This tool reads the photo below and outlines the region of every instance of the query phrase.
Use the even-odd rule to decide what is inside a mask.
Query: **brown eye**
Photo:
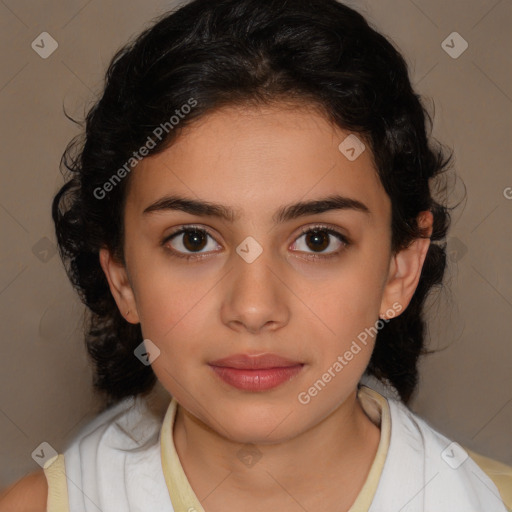
[[[182,241],[183,245],[187,250],[192,251],[199,251],[203,249],[206,244],[206,240],[207,236],[204,232],[196,231],[188,231],[183,233],[183,237]]]
[[[311,231],[305,234],[305,241],[307,246],[313,250],[318,251],[322,251],[326,249],[329,245],[330,241],[329,239],[330,235],[324,231],[318,231],[314,230],[316,231]]]
[[[202,256],[206,252],[214,251],[218,248],[218,244],[207,241],[209,237],[213,241],[213,237],[204,229],[190,227],[181,229],[168,237],[163,241],[163,245],[168,245],[175,256],[187,258],[194,257],[196,253],[198,257]]]
[[[322,226],[312,228],[304,229],[301,236],[297,238],[292,248],[299,251],[311,254],[315,257],[322,258],[326,258],[337,255],[350,244],[347,238],[339,232]],[[324,255],[320,254],[333,245],[333,239],[334,241],[334,250],[329,251]],[[304,242],[297,242],[302,238]]]

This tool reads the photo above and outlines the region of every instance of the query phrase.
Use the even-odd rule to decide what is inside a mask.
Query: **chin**
[[[299,433],[297,421],[291,420],[293,416],[289,408],[285,407],[273,412],[267,405],[266,409],[259,407],[250,408],[241,411],[240,406],[233,410],[231,414],[226,411],[222,413],[221,429],[217,424],[215,430],[221,435],[233,442],[245,444],[272,444],[281,442]],[[289,431],[292,427],[293,432]]]

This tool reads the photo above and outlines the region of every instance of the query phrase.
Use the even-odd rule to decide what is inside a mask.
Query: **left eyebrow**
[[[352,210],[371,215],[370,209],[363,203],[358,200],[338,195],[332,195],[325,198],[304,202],[300,202],[280,207],[273,215],[273,221],[278,224],[309,215],[318,214],[334,210]],[[161,198],[144,209],[143,215],[155,212],[170,211],[176,210],[181,211],[198,216],[210,216],[220,218],[230,222],[234,222],[240,218],[240,212],[221,204],[205,201],[201,201],[175,195],[171,195]]]

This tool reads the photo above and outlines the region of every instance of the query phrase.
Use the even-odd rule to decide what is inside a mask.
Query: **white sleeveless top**
[[[163,420],[150,409],[145,399],[138,397],[127,399],[102,413],[84,427],[68,446],[64,453],[48,461],[44,468],[49,484],[48,512],[205,512],[186,478],[175,448],[172,433],[178,403],[172,398]],[[357,395],[366,413],[381,428],[381,438],[375,459],[363,488],[349,512],[507,512],[497,487],[464,449],[433,429],[398,400],[385,396],[363,385]],[[67,486],[66,506],[51,505],[57,493],[66,494],[66,480]],[[512,480],[508,477],[506,485],[509,493]]]

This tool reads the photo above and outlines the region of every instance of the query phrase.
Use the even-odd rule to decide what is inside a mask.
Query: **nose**
[[[255,261],[248,263],[242,258],[236,255],[233,269],[229,274],[225,284],[224,296],[221,308],[221,316],[224,324],[240,332],[245,331],[256,334],[263,330],[277,330],[288,323],[290,314],[289,305],[290,292],[285,284],[284,274],[278,265],[272,263],[266,256],[264,251]]]

